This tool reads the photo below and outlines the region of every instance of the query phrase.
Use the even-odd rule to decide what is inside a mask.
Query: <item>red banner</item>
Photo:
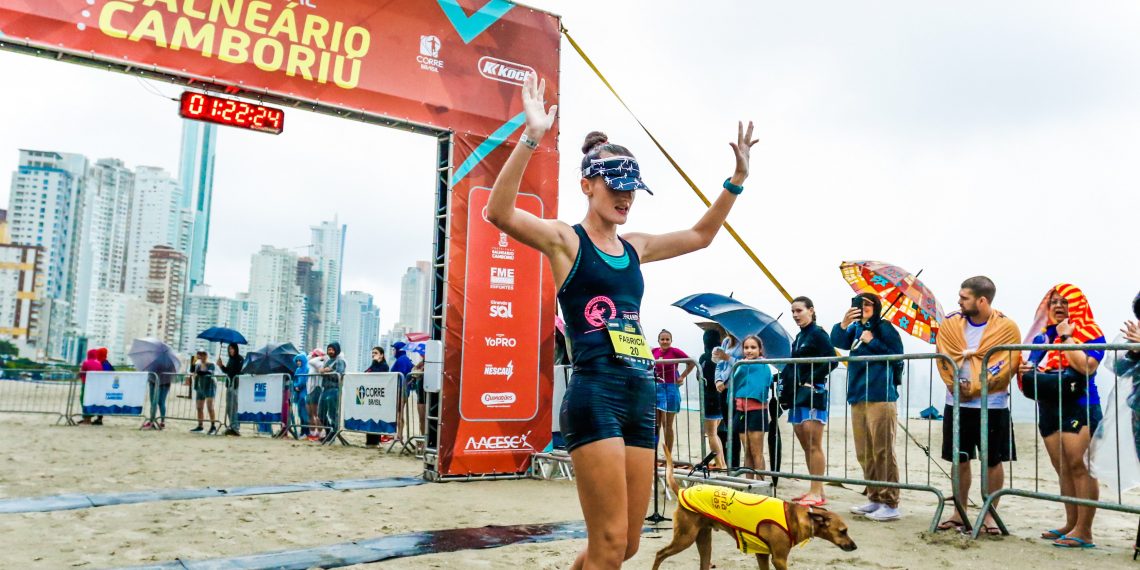
[[[469,196],[467,239],[467,281],[463,339],[466,347],[483,349],[465,351],[461,370],[460,413],[464,421],[530,421],[538,412],[540,378],[538,360],[518,358],[527,353],[538,353],[541,345],[541,291],[543,260],[540,252],[520,244],[492,225],[484,215],[491,189],[479,187],[471,190]],[[518,196],[517,207],[542,218],[542,201],[536,196],[527,194]]]
[[[510,241],[500,248],[500,235],[476,214],[468,215],[468,202],[485,203],[487,193],[523,125],[519,86],[529,72],[546,79],[548,105],[558,99],[560,26],[557,17],[503,0],[300,0],[282,3],[262,0],[0,0],[0,47],[25,46],[87,59],[149,69],[248,97],[263,93],[369,113],[404,123],[424,125],[453,133],[447,263],[444,374],[441,396],[438,471],[442,475],[524,472],[530,455],[550,443],[554,298],[546,263],[536,252]],[[535,154],[523,180],[520,207],[549,218],[557,214],[558,133],[555,128]],[[492,313],[491,301],[510,302],[511,325]],[[496,250],[513,250],[515,260],[496,258]],[[514,290],[492,288],[492,280],[502,288],[513,278]],[[512,388],[497,388],[501,380]]]

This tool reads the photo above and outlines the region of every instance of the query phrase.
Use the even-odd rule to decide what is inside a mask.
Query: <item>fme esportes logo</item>
[[[267,393],[267,382],[258,382],[254,384],[254,402],[262,402],[266,401]]]

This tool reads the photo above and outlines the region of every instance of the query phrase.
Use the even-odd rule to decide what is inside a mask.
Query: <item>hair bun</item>
[[[600,145],[608,142],[608,138],[606,134],[598,131],[591,131],[586,137],[582,147],[583,154],[589,154],[591,150]]]

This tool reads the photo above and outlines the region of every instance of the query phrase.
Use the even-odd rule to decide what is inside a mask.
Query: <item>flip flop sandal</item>
[[[982,533],[989,536],[1002,536],[1002,533],[999,527],[995,526],[983,525],[982,529]]]
[[[1059,540],[1066,538],[1066,536],[1058,530],[1054,529],[1052,530],[1048,530],[1041,534],[1041,538],[1046,540],[1050,540],[1054,541]]]
[[[822,507],[827,504],[827,500],[822,498],[818,499],[809,499],[805,497],[800,499],[793,502],[802,506],[811,507]]]
[[[1066,536],[1053,542],[1053,546],[1061,548],[1084,549],[1095,548],[1096,546],[1094,543],[1088,542],[1076,537]],[[1069,541],[1072,543],[1066,543],[1063,541]]]
[[[965,524],[959,521],[951,520],[947,520],[939,524],[936,528],[938,531],[955,530],[959,532],[964,532],[965,528]]]

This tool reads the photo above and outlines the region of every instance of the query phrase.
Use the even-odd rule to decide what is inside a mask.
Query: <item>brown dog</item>
[[[755,495],[713,485],[699,485],[681,490],[672,475],[671,453],[666,452],[667,481],[679,500],[674,515],[674,532],[672,541],[657,553],[653,569],[657,570],[665,559],[685,550],[696,541],[702,570],[711,569],[712,531],[715,527],[733,535],[743,553],[755,553],[759,569],[768,570],[770,557],[777,570],[786,570],[788,556],[792,548],[816,537],[832,542],[845,551],[853,551],[858,547],[849,536],[847,526],[839,515],[825,509],[784,502],[774,498]]]

